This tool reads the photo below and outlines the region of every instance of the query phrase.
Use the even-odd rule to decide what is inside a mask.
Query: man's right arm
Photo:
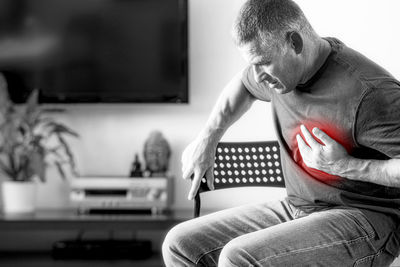
[[[228,84],[224,89],[218,99],[213,109],[205,126],[194,141],[187,146],[182,155],[182,164],[183,178],[188,179],[193,176],[192,185],[187,199],[193,199],[197,192],[201,182],[202,177],[206,177],[209,188],[213,190],[214,175],[213,177],[214,158],[217,145],[220,140],[228,128],[244,114],[249,109],[256,99],[256,98],[249,93],[242,82],[242,73],[238,73]]]

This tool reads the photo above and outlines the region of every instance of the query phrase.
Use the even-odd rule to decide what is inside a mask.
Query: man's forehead
[[[258,41],[253,41],[251,42],[246,43],[242,45],[241,44],[241,49],[250,53],[256,53],[262,50],[263,50],[262,44]]]
[[[251,62],[264,61],[271,61],[273,52],[272,53],[271,49],[264,46],[258,42],[251,42],[249,43],[243,44],[243,45],[239,47],[239,49],[244,55],[247,60]]]

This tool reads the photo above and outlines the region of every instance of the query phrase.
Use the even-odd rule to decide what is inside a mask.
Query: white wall
[[[161,105],[146,104],[102,105],[73,105],[67,106],[69,113],[59,117],[82,135],[81,139],[73,142],[73,149],[77,157],[81,175],[127,175],[135,151],[141,153],[144,141],[150,132],[155,129],[161,130],[169,141],[173,151],[170,167],[175,179],[175,208],[192,208],[192,203],[186,199],[189,183],[181,179],[180,155],[185,146],[195,137],[205,121],[221,89],[229,79],[245,65],[230,39],[230,29],[236,13],[243,0],[190,0],[189,7],[190,104],[176,105],[165,104]],[[400,39],[398,25],[398,13],[400,2],[395,0],[324,0],[297,0],[300,5],[317,31],[323,36],[335,36],[354,48],[365,54],[385,67],[400,79],[400,52],[398,46]],[[275,139],[268,104],[258,102],[253,109],[226,133],[225,140],[268,140]],[[238,199],[237,192],[207,197],[204,202],[205,208],[216,207],[226,207],[245,202],[282,196],[285,192],[274,189],[259,189],[256,193],[247,191]],[[38,202],[40,207],[63,207],[67,205],[67,186],[57,177],[51,177],[48,183],[42,186]]]

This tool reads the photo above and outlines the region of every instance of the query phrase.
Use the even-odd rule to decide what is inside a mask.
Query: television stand
[[[53,259],[51,245],[61,241],[70,241],[64,244],[71,246],[83,244],[73,243],[77,240],[65,238],[62,234],[69,231],[84,232],[108,232],[112,231],[131,232],[138,232],[142,235],[126,243],[120,242],[120,251],[115,250],[113,254],[104,255],[107,257],[116,257],[112,260],[99,260],[96,256],[101,250],[110,245],[105,243],[90,243],[92,248],[97,247],[93,253],[89,263],[95,266],[104,267],[108,266],[117,267],[131,266],[152,267],[163,266],[161,254],[161,243],[168,230],[179,223],[192,218],[192,210],[173,211],[167,214],[78,214],[76,210],[40,210],[31,214],[0,214],[0,235],[10,236],[12,232],[11,240],[3,240],[2,251],[0,251],[2,265],[15,267],[52,266],[62,267],[87,266],[87,259],[77,259],[76,255],[70,254],[70,259],[66,260],[68,253],[64,254],[65,258]],[[152,239],[152,248],[149,259],[134,259],[125,257],[122,251],[123,247],[140,247],[144,249],[146,245],[137,243],[138,240],[149,240]],[[55,238],[44,251],[38,251],[34,244],[42,242],[49,242],[50,237]],[[20,247],[8,249],[3,249],[9,241],[21,245]],[[94,238],[80,238],[85,242],[92,242]],[[31,242],[31,249],[25,250],[22,246],[28,246]],[[43,231],[43,235],[37,235]],[[47,232],[51,233],[48,238]],[[46,238],[41,238],[44,234]]]

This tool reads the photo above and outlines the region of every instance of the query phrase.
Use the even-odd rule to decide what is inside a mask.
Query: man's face
[[[285,94],[292,91],[300,81],[301,77],[301,69],[300,58],[291,47],[286,47],[286,49],[279,49],[275,47],[269,48],[258,41],[253,41],[238,48],[247,62],[252,65],[255,77],[254,77],[257,83],[266,83],[270,88],[275,90],[278,94]]]

